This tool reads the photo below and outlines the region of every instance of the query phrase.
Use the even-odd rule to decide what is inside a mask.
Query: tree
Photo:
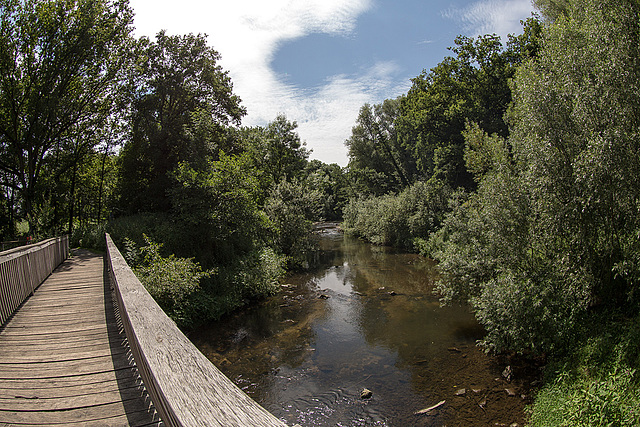
[[[304,172],[305,176],[304,183],[307,187],[311,188],[320,192],[323,203],[323,208],[320,217],[324,220],[334,221],[342,219],[342,211],[344,207],[348,202],[349,194],[348,184],[346,171],[337,164],[327,164],[315,159],[308,162]]]
[[[284,114],[280,114],[265,127],[244,128],[240,136],[242,146],[253,158],[255,167],[264,173],[262,188],[268,192],[269,188],[279,183],[284,179],[289,181],[300,178],[311,152],[306,147],[306,143],[302,142],[297,132],[297,122],[288,120]]]
[[[407,186],[413,181],[415,173],[415,166],[409,154],[399,145],[394,121],[399,117],[401,97],[394,100],[386,100],[380,104],[373,105],[365,104],[360,110],[356,125],[352,129],[352,135],[345,143],[349,150],[349,168],[352,173],[352,178],[361,189],[367,193],[377,195],[399,190]]]
[[[134,76],[136,84],[132,98],[131,139],[125,145],[121,154],[121,193],[122,207],[126,212],[149,211],[167,211],[171,208],[167,190],[171,184],[171,172],[182,162],[187,162],[194,167],[207,168],[207,162],[218,158],[220,150],[224,150],[226,128],[230,125],[239,123],[245,112],[238,97],[233,94],[231,80],[217,63],[221,55],[208,45],[204,35],[169,36],[163,31],[157,34],[155,42],[142,38],[138,47],[136,70]]]
[[[312,189],[297,181],[289,182],[284,179],[273,187],[265,203],[265,212],[271,221],[274,229],[274,245],[278,251],[286,256],[290,267],[298,267],[304,265],[306,256],[313,247],[310,240],[313,222],[319,219],[322,208],[322,194],[316,189]]]
[[[503,118],[511,99],[509,83],[519,65],[537,54],[542,27],[536,19],[531,18],[524,22],[524,33],[519,36],[510,36],[505,49],[496,35],[486,35],[474,39],[462,36],[457,37],[455,41],[456,46],[450,49],[457,55],[446,58],[429,72],[424,71],[413,80],[413,85],[400,104],[400,113],[395,126],[398,140],[404,151],[410,153],[415,162],[418,179],[425,180],[435,177],[454,187],[474,188],[475,184],[466,170],[463,156],[465,143],[462,133],[469,122],[478,123],[484,131],[504,137],[508,136],[508,127]]]
[[[120,70],[126,67],[126,54],[131,27],[132,13],[126,0],[71,1],[1,0],[0,5],[0,169],[5,179],[1,184],[18,190],[22,203],[22,212],[34,229],[37,222],[34,215],[38,197],[45,193],[39,186],[45,164],[56,150],[69,141],[74,140],[83,142],[92,131],[100,127],[111,110],[111,90]]]
[[[448,219],[441,234],[445,242],[439,257],[443,274],[439,287],[446,299],[460,298],[470,302],[488,333],[486,343],[493,348],[540,352],[557,349],[569,341],[574,327],[591,307],[599,306],[635,314],[640,308],[640,219],[637,213],[640,196],[640,165],[638,128],[640,124],[640,4],[636,1],[588,0],[568,3],[568,9],[545,29],[544,46],[537,59],[525,62],[513,80],[514,103],[508,117],[512,126],[508,141],[498,135],[487,136],[474,127],[467,131],[467,161],[479,180],[478,192],[460,205]]]

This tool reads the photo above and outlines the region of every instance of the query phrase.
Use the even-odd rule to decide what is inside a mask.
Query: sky
[[[405,94],[411,86],[411,79],[434,67],[451,53],[447,48],[454,45],[456,35],[474,36],[495,33],[505,40],[508,33],[521,33],[520,20],[530,17],[533,10],[530,0],[204,0],[129,0],[134,12],[135,35],[153,38],[162,29],[171,35],[202,33],[208,35],[208,44],[222,55],[219,63],[232,79],[235,94],[239,96],[248,113],[241,123],[245,126],[264,126],[281,114],[298,124],[298,134],[312,151],[310,158],[346,166],[348,162],[347,149],[344,144],[356,122],[359,110],[365,103],[374,104]]]

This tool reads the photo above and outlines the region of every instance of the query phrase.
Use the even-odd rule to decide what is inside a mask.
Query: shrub
[[[346,232],[356,235],[378,245],[391,245],[411,250],[424,247],[424,243],[431,233],[438,229],[445,214],[448,210],[447,201],[451,193],[451,188],[436,179],[428,182],[418,182],[399,193],[361,199],[353,200],[348,204],[344,211],[344,220],[343,227]]]
[[[79,247],[97,250],[103,252],[106,250],[105,232],[106,228],[106,224],[83,224],[74,228],[74,229],[70,239],[70,247]]]
[[[187,310],[186,299],[200,287],[200,280],[211,275],[214,271],[203,271],[198,263],[194,262],[192,258],[178,258],[173,255],[164,258],[160,253],[161,244],[153,242],[145,235],[146,246],[138,248],[129,239],[125,245],[125,253],[128,262],[132,263],[134,272],[146,289],[167,314],[174,319],[179,326],[185,326],[189,324]]]
[[[563,358],[549,364],[548,369],[552,372],[549,376],[548,382],[537,395],[534,405],[530,408],[531,414],[531,425],[535,427],[612,426],[640,426],[640,383],[638,375],[640,348],[640,319],[606,322],[598,315],[590,318],[582,330],[579,338],[574,341],[572,350]]]

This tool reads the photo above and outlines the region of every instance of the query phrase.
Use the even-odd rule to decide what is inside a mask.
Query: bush
[[[178,258],[173,255],[164,258],[160,253],[161,244],[153,242],[145,235],[146,246],[138,248],[131,240],[126,240],[125,247],[125,257],[132,267],[136,275],[150,294],[169,316],[180,326],[187,326],[191,323],[188,312],[187,298],[200,288],[200,280],[213,274],[213,271],[203,271],[198,263],[194,262],[192,258]]]
[[[451,189],[440,181],[433,180],[428,182],[418,182],[404,190],[397,195],[391,194],[363,199],[353,200],[348,204],[344,211],[344,220],[343,227],[347,233],[353,234],[379,245],[390,245],[410,250],[425,249],[424,243],[431,233],[438,229],[445,214],[448,210],[448,205],[447,201],[451,194]]]
[[[640,426],[640,383],[637,370],[640,365],[640,319],[627,320],[603,323],[599,314],[586,321],[587,327],[583,328],[581,335],[573,344],[573,349],[566,357],[549,364],[548,369],[552,372],[547,380],[548,382],[537,395],[535,402],[531,409],[531,425],[536,427],[577,426]]]
[[[70,247],[79,247],[96,250],[102,252],[106,251],[106,243],[105,236],[106,224],[82,224],[74,229],[70,239]]]

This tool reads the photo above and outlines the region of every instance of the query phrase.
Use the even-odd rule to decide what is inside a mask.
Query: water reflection
[[[262,405],[287,423],[305,426],[405,425],[489,425],[518,422],[523,425],[522,410],[525,400],[520,397],[521,383],[507,383],[501,376],[503,364],[482,354],[473,343],[482,336],[482,331],[466,307],[458,306],[441,308],[432,291],[436,273],[432,262],[418,256],[366,244],[358,240],[333,233],[322,237],[316,260],[320,267],[311,272],[290,277],[279,296],[194,333],[191,338],[198,347],[237,384]],[[414,415],[417,411],[443,400],[447,403],[426,415]],[[365,387],[374,392],[372,399],[360,399],[360,392]],[[515,393],[510,397],[506,388]]]

